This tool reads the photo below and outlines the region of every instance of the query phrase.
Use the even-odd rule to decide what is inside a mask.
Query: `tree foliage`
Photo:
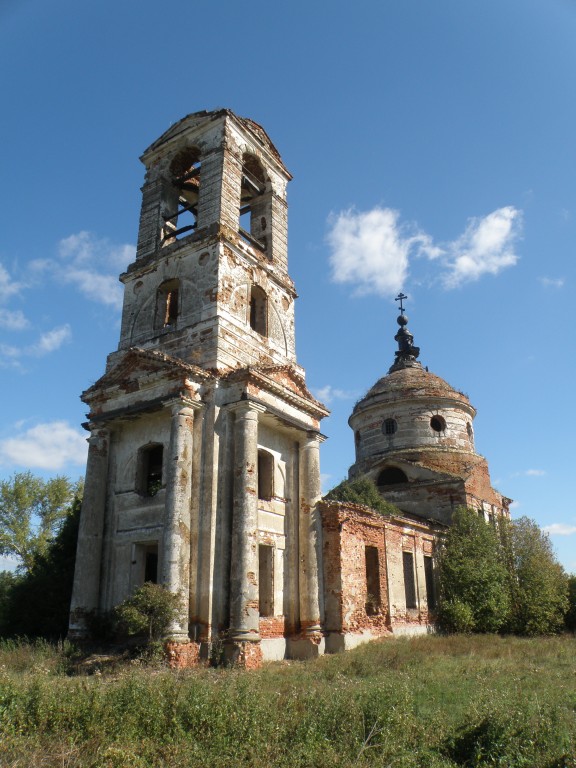
[[[384,499],[379,492],[374,482],[365,476],[361,476],[352,480],[345,480],[330,490],[324,497],[327,501],[337,501],[365,505],[378,512],[385,515],[394,514],[398,514],[399,510],[392,504]]]
[[[28,570],[20,574],[1,574],[0,585],[6,584],[6,588],[3,592],[0,586],[0,634],[6,636],[41,637],[52,640],[65,637],[68,629],[69,611],[73,582],[81,499],[77,496],[67,510],[66,515],[59,530],[54,539],[48,541],[44,552],[36,553]]]
[[[31,570],[36,557],[46,554],[49,542],[57,534],[75,495],[80,492],[80,484],[71,482],[68,478],[60,476],[45,481],[28,471],[14,474],[10,479],[0,481],[0,555],[16,556],[20,561],[20,568],[26,571]]]
[[[532,520],[525,516],[508,523],[509,535],[504,537],[504,546],[509,550],[510,577],[512,610],[510,629],[517,634],[531,635],[555,633],[563,629],[565,617],[569,607],[567,577],[562,567],[556,560],[548,535]]]
[[[573,632],[576,632],[576,575],[570,575],[568,578],[568,590],[569,608],[566,617],[566,627]]]
[[[439,616],[441,624],[450,631],[496,632],[505,626],[509,620],[511,610],[508,573],[504,560],[504,553],[496,530],[471,510],[460,508],[453,513],[452,524],[439,550],[437,561],[440,589]]]
[[[172,622],[177,618],[181,608],[181,599],[179,595],[172,593],[162,586],[150,582],[146,582],[134,592],[132,596],[116,607],[114,611],[119,630],[129,636],[147,635],[149,642],[160,640],[166,635]]]
[[[560,631],[564,626],[565,617],[569,606],[567,577],[554,555],[549,538],[534,521],[524,517],[514,521],[500,520],[497,527],[488,524],[474,510],[458,509],[453,516],[452,524],[440,549],[437,561],[440,586],[439,619],[445,630],[464,632],[468,631],[487,632],[506,631],[525,635],[548,634]]]

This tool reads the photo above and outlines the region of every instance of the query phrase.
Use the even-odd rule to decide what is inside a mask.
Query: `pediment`
[[[161,379],[174,380],[180,378],[184,381],[191,377],[204,379],[209,377],[208,373],[202,369],[155,350],[147,350],[139,348],[132,348],[125,353],[105,374],[83,393],[82,397],[83,401],[89,401],[100,393],[114,389],[119,389],[129,393],[139,389],[142,381],[151,379],[156,380]]]

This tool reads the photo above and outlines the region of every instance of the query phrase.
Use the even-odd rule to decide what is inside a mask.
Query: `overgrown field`
[[[576,768],[576,638],[523,639],[488,636],[454,636],[390,640],[370,644],[354,651],[308,663],[277,663],[248,674],[237,670],[206,670],[177,673],[125,665],[94,675],[70,674],[70,663],[65,653],[40,645],[33,647],[12,643],[0,644],[0,767],[5,768],[77,768],[205,767],[222,768],[277,766],[331,768],[346,766],[418,767],[487,766],[546,768]]]

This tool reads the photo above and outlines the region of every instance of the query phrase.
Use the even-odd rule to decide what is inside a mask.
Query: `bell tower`
[[[88,407],[89,450],[70,621],[70,635],[78,640],[89,636],[89,615],[110,610],[145,581],[156,581],[181,597],[182,609],[169,634],[174,659],[206,657],[212,642],[225,637],[226,653],[239,663],[254,664],[263,659],[315,655],[323,650],[323,605],[320,528],[317,504],[320,497],[319,424],[329,411],[307,390],[303,371],[296,363],[294,331],[294,286],[288,274],[286,186],[291,176],[265,131],[256,123],[226,110],[192,113],[166,131],[141,157],[146,168],[136,259],[120,277],[125,289],[119,348],[108,356],[105,374],[81,396]]]
[[[120,278],[126,286],[119,351],[135,347],[161,350],[186,362],[221,371],[251,364],[295,364],[294,320],[295,289],[287,270],[287,213],[286,188],[291,176],[265,131],[252,120],[238,117],[228,110],[190,114],[167,131],[145,151],[141,158],[146,168],[136,260]]]

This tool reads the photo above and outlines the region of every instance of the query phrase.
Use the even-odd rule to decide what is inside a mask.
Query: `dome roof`
[[[456,401],[466,408],[475,412],[467,396],[463,393],[453,388],[443,379],[417,365],[413,367],[408,367],[395,370],[379,379],[363,398],[354,407],[353,414],[377,404],[389,403],[400,400],[419,400],[438,399]]]

